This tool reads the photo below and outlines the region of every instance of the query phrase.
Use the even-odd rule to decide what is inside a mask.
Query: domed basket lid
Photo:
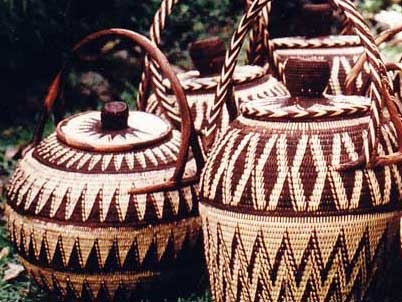
[[[268,98],[255,100],[242,104],[241,109],[243,116],[254,119],[261,120],[292,120],[327,119],[362,116],[368,113],[370,109],[371,103],[368,98],[361,96],[347,96],[343,95],[331,96],[324,96],[323,92],[328,82],[330,74],[330,69],[327,61],[296,59],[290,58],[287,62],[284,70],[285,74],[286,84],[291,96]]]
[[[86,112],[81,114],[75,115],[60,122],[57,127],[56,131],[58,139],[67,145],[82,150],[102,152],[119,152],[143,148],[162,141],[170,135],[172,129],[168,123],[159,117],[148,113],[136,111],[128,111],[127,105],[122,102],[110,102],[105,105],[101,112],[97,111]]]
[[[328,35],[330,36],[325,36],[310,38],[300,36],[292,37],[288,37],[272,39],[270,43],[272,43],[275,49],[290,48],[323,48],[321,47],[329,48],[342,47],[361,46],[361,43],[359,37],[354,35]]]

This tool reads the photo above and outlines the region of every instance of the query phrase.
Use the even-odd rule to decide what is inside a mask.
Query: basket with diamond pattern
[[[323,96],[323,89],[329,77],[329,65],[321,60],[289,59],[284,70],[291,97],[267,98],[243,104],[240,108],[241,113],[223,131],[218,121],[223,104],[234,103],[230,95],[234,66],[243,41],[258,16],[271,0],[258,0],[253,2],[242,19],[233,37],[222,72],[215,99],[208,121],[206,141],[207,147],[212,146],[201,177],[200,190],[200,213],[203,225],[205,252],[213,301],[396,301],[393,296],[399,288],[396,277],[401,272],[399,234],[402,191],[402,124],[383,61],[367,26],[351,0],[334,0],[335,4],[342,9],[359,36],[367,56],[372,80],[370,98],[359,96]]]

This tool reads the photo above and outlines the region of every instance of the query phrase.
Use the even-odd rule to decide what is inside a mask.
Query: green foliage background
[[[132,29],[143,34],[147,34],[152,18],[160,4],[160,0],[136,1],[126,0],[0,0],[0,80],[0,86],[2,97],[0,104],[0,124],[20,123],[20,119],[32,118],[38,108],[39,103],[53,74],[57,71],[70,47],[81,38],[93,31],[110,27],[123,27]],[[184,0],[175,9],[163,34],[163,48],[172,60],[180,60],[183,52],[187,49],[187,44],[197,38],[206,36],[212,33],[219,33],[225,37],[225,28],[231,30],[241,13],[243,2],[226,0]]]

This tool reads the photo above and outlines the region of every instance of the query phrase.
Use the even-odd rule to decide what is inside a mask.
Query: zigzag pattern
[[[219,80],[219,76],[200,77],[199,71],[194,70],[190,71],[177,74],[183,89],[187,92],[203,92],[216,88]],[[239,66],[235,71],[233,80],[236,85],[246,84],[253,81],[262,78],[267,72],[266,68],[260,67],[258,66],[247,65],[243,66]],[[169,92],[171,95],[171,86],[169,81],[164,80],[163,82],[164,86],[170,90]]]
[[[164,144],[140,150],[125,152],[94,153],[70,147],[60,142],[57,138],[56,134],[51,135],[40,143],[33,153],[33,157],[39,161],[49,166],[57,165],[61,169],[67,171],[85,173],[97,173],[101,172],[106,173],[130,173],[141,172],[154,169],[158,169],[162,166],[167,167],[175,166],[180,147],[180,135],[177,131],[173,131],[172,138]]]
[[[170,221],[179,217],[192,216],[197,214],[196,206],[198,191],[197,185],[187,186],[175,191],[157,192],[136,195],[128,193],[130,189],[144,187],[154,180],[154,184],[160,182],[172,175],[174,167],[166,169],[165,174],[163,170],[158,170],[127,174],[91,174],[58,170],[43,164],[34,158],[31,151],[20,162],[8,186],[7,195],[9,204],[24,215],[31,215],[51,218],[61,221],[87,222],[88,223],[141,224],[151,221]],[[195,175],[196,171],[195,161],[193,159],[186,167],[186,175]],[[79,178],[79,183],[75,180]]]
[[[371,80],[372,78],[372,83],[370,87],[370,94],[373,101],[367,137],[368,143],[363,146],[363,153],[368,161],[372,156],[378,149],[378,140],[374,138],[380,137],[380,111],[383,107],[383,100],[381,94],[381,90],[382,86],[381,81],[381,77],[386,77],[387,73],[384,63],[381,59],[380,53],[378,49],[367,25],[362,16],[358,12],[354,3],[349,0],[335,0],[334,3],[342,10],[353,25],[356,33],[359,37],[363,46],[365,47],[365,52],[367,56],[367,61],[369,65]]]
[[[269,55],[267,41],[268,43],[269,36],[268,27],[266,23],[262,22],[258,22],[258,24],[254,25],[253,29],[250,33],[249,38],[249,45],[247,51],[247,59],[249,64],[262,66],[269,62]],[[262,12],[263,17],[258,20],[268,20],[268,16],[270,12],[271,8],[271,3],[269,3]],[[250,6],[250,1],[246,0],[246,8]]]
[[[137,228],[123,227],[102,227],[96,228],[85,226],[77,226],[65,224],[58,224],[49,222],[45,224],[43,220],[35,218],[28,218],[20,215],[9,207],[7,207],[8,229],[12,243],[20,255],[31,263],[59,271],[73,271],[77,273],[126,272],[132,271],[158,270],[158,265],[162,266],[177,259],[182,251],[191,251],[200,239],[201,227],[201,220],[197,217],[184,219],[169,223],[157,224],[152,227]]]
[[[23,263],[38,283],[52,292],[56,291],[61,296],[66,296],[69,290],[66,283],[70,282],[73,290],[77,297],[85,286],[96,298],[101,287],[105,287],[109,295],[113,297],[119,286],[134,288],[142,284],[158,280],[161,271],[171,278],[183,271],[189,271],[189,265],[194,271],[200,268],[194,263],[201,262],[201,223],[200,218],[190,218],[171,223],[156,225],[152,228],[146,227],[141,229],[125,227],[94,228],[55,224],[21,216],[7,206],[6,212],[10,237],[15,248],[23,259]]]
[[[214,301],[218,302],[231,301],[312,301],[316,302],[337,301],[373,301],[386,300],[388,293],[387,288],[392,282],[392,277],[386,273],[397,262],[399,255],[398,247],[399,241],[399,217],[397,212],[380,214],[359,215],[354,217],[346,216],[324,217],[284,217],[256,216],[219,210],[201,203],[200,210],[203,221],[204,239],[206,255]]]
[[[273,45],[274,49],[286,49],[297,48],[301,49],[306,48],[304,49],[325,48],[341,48],[355,46],[361,46],[360,39],[356,36],[350,35],[352,36],[346,36],[332,37],[327,39],[325,38],[313,38],[307,39],[295,37],[283,38],[274,39],[270,41]]]
[[[402,165],[393,165],[371,170],[358,170],[347,173],[338,172],[335,168],[345,161],[357,159],[358,151],[365,140],[361,130],[368,122],[368,117],[357,118],[348,122],[343,120],[339,121],[286,123],[255,121],[242,117],[236,120],[224,135],[221,141],[217,142],[210,154],[202,175],[201,196],[212,203],[231,208],[238,208],[245,212],[253,211],[304,212],[349,211],[357,209],[370,209],[391,204],[395,206],[401,197],[401,179]],[[384,139],[379,147],[379,154],[391,154],[398,146],[394,129],[388,125],[382,127],[382,135]]]

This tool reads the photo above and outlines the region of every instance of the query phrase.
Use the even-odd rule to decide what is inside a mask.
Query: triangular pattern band
[[[66,281],[73,283],[78,295],[84,286],[88,286],[95,295],[104,283],[112,297],[118,285],[124,285],[124,288],[134,288],[142,283],[154,282],[167,276],[175,278],[176,271],[179,275],[190,269],[194,271],[201,270],[202,261],[201,252],[201,222],[199,217],[183,219],[175,222],[158,224],[152,227],[92,227],[68,225],[62,225],[20,215],[7,205],[5,213],[8,221],[8,226],[11,242],[23,261],[28,271],[40,285],[61,296],[65,296],[67,291]]]
[[[216,302],[231,301],[310,301],[318,302],[331,301],[376,301],[392,283],[393,275],[389,274],[388,268],[393,266],[399,269],[397,262],[399,258],[399,212],[357,215],[344,215],[313,217],[275,217],[244,214],[221,210],[201,203],[200,212],[203,219],[203,227],[206,256],[210,277],[211,291]]]

